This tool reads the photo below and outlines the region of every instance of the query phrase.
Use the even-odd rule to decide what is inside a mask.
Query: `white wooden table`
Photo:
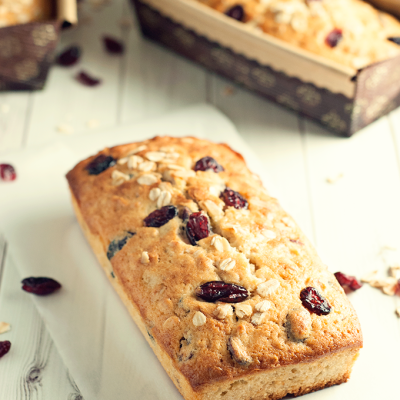
[[[332,268],[358,275],[376,269],[384,270],[387,266],[382,250],[385,246],[400,247],[400,109],[348,139],[335,137],[318,126],[271,103],[142,38],[135,21],[129,29],[120,22],[133,14],[126,0],[114,0],[101,7],[84,6],[81,13],[82,25],[63,34],[60,49],[75,42],[83,47],[83,57],[78,66],[68,69],[53,67],[46,88],[42,92],[0,94],[0,163],[2,153],[44,143],[63,134],[82,135],[98,126],[111,128],[121,124],[149,118],[195,103],[208,102],[222,110],[236,125],[239,132],[263,162],[280,193],[285,207],[314,241]],[[0,360],[0,400],[37,399],[60,399],[77,400],[83,398],[67,370],[28,295],[20,290],[20,278],[7,255],[0,270],[0,320],[12,323],[12,330],[0,336],[0,340],[10,340],[14,345],[5,371]],[[393,339],[400,340],[400,325],[394,314],[394,308],[400,304],[400,299],[374,295],[372,307],[378,308],[382,316],[380,323],[393,332]],[[121,57],[112,57],[102,50],[101,35],[106,33],[122,38],[126,44],[126,53]],[[75,82],[72,76],[82,68],[103,79],[102,85],[96,88],[87,88]],[[357,302],[367,301],[373,289],[365,288],[353,301],[357,308]],[[336,183],[328,183],[327,178],[334,177],[344,174]]]

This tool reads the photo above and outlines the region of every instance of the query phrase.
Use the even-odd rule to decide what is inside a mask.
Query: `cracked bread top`
[[[186,376],[193,388],[257,371],[312,360],[341,350],[361,348],[362,344],[361,330],[355,312],[334,276],[321,261],[310,243],[293,220],[265,190],[258,176],[249,171],[242,156],[225,145],[193,138],[158,137],[142,142],[108,148],[78,164],[67,176],[72,193],[92,234],[98,237],[110,261],[112,275],[139,310],[151,338],[169,354],[177,368]],[[200,286],[215,280],[247,288],[248,298],[239,303],[207,302],[197,296]],[[306,287],[315,287],[332,307],[329,315],[316,315],[303,306],[299,293]],[[186,234],[188,216],[199,211],[209,219],[211,229],[207,236],[192,245]],[[158,227],[145,226],[144,219],[155,211],[164,207],[176,208],[169,221]],[[248,204],[242,208],[228,207],[220,196],[226,187],[241,194]],[[195,163],[206,156],[213,158],[223,167],[223,171],[193,171]],[[101,168],[93,171],[99,159]]]
[[[386,13],[376,9],[364,1],[358,0],[196,0],[229,15],[257,29],[312,52],[354,68],[359,69],[379,61],[385,60],[400,54],[400,46],[387,38],[400,38],[400,24],[398,20]],[[242,7],[243,13],[237,10],[232,13],[232,7]]]

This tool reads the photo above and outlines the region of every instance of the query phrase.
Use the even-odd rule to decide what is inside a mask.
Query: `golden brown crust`
[[[96,155],[81,162],[67,175],[74,201],[88,232],[96,239],[95,251],[103,265],[115,276],[121,291],[140,314],[141,320],[163,355],[168,355],[173,370],[195,391],[200,393],[208,385],[232,381],[297,364],[313,362],[348,351],[351,355],[363,345],[358,319],[346,296],[334,277],[321,262],[312,246],[294,222],[262,187],[258,178],[248,170],[242,157],[228,147],[193,138],[157,137],[147,141],[105,149],[102,153],[121,160],[140,146],[147,146],[125,163],[120,162],[97,175],[90,175],[86,168]],[[198,246],[191,245],[182,230],[183,222],[178,216],[159,228],[144,227],[143,220],[147,215],[162,205],[159,199],[151,199],[150,191],[157,188],[170,194],[169,202],[178,208],[187,207],[193,212],[200,210],[209,216],[214,234],[197,242]],[[196,287],[214,279],[239,284],[249,290],[251,297],[236,307],[203,302],[194,295]],[[325,316],[310,314],[309,318],[292,310],[303,309],[299,296],[301,290],[307,286],[317,287],[333,307],[331,313]],[[226,207],[218,195],[226,185],[239,192],[249,201],[249,210],[237,210],[232,207]],[[226,169],[221,173],[192,171],[194,163],[205,155],[214,158]],[[108,261],[106,255],[110,243],[126,238],[126,244]],[[143,175],[154,174],[153,184],[140,184]],[[234,267],[224,270],[221,265],[227,259],[234,260]],[[148,158],[158,159],[160,151],[166,156],[153,164]],[[267,290],[264,284],[275,287],[275,291]],[[338,381],[352,366],[347,366]],[[155,171],[142,171],[149,168]]]

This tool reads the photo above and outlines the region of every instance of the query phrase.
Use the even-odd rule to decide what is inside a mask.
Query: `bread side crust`
[[[136,304],[129,299],[117,276],[113,278],[111,274],[113,270],[110,262],[104,252],[102,242],[96,235],[92,234],[83,217],[77,201],[71,190],[71,199],[74,211],[81,228],[93,251],[109,280],[123,302],[131,316],[167,373],[184,398],[188,400],[213,400],[219,398],[226,400],[256,400],[260,399],[278,400],[289,394],[298,396],[325,388],[334,385],[346,382],[350,375],[352,367],[359,353],[359,349],[349,349],[306,363],[284,366],[276,369],[263,371],[253,371],[250,375],[198,387],[194,390],[187,379],[176,366],[170,356],[149,332]],[[333,366],[333,373],[322,375],[320,379],[310,379],[319,371],[324,370]],[[294,379],[294,375],[307,377],[301,381]]]
[[[96,235],[92,234],[83,217],[77,201],[71,190],[71,199],[74,211],[81,228],[93,251],[104,271],[108,279],[126,307],[131,316],[167,373],[185,399],[194,400],[200,399],[191,387],[184,375],[173,365],[173,361],[169,356],[156,342],[153,336],[151,336],[141,316],[138,308],[128,297],[119,281],[117,275],[113,278],[111,274],[112,267],[103,250],[103,246],[101,241]]]

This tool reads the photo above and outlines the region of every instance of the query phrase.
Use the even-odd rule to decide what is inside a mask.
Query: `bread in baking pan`
[[[361,329],[355,312],[334,276],[321,261],[313,247],[292,219],[263,187],[259,178],[248,169],[242,156],[225,145],[194,138],[157,137],[146,141],[108,148],[76,165],[67,175],[76,216],[93,250],[111,282],[167,372],[185,399],[195,400],[216,399],[279,399],[288,394],[300,395],[346,381],[362,344]]]
[[[359,69],[379,61],[385,60],[400,54],[400,46],[389,39],[397,37],[400,44],[400,22],[389,14],[378,10],[361,0],[196,0],[211,7],[259,30],[314,53],[353,68]]]
[[[0,0],[0,28],[2,27],[21,24],[49,19],[51,17],[53,1],[49,0]]]

